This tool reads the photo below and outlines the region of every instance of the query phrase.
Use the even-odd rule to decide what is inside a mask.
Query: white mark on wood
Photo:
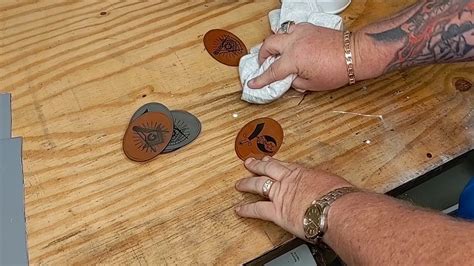
[[[441,155],[439,156],[443,163],[445,163],[451,160],[452,158],[447,155]]]
[[[369,140],[365,140],[364,143],[367,144],[371,144],[371,141]]]
[[[333,111],[331,112],[342,114],[347,114],[359,116],[370,117],[377,118],[381,120],[383,122],[384,120],[382,115],[377,115],[365,114],[352,112],[338,111]]]
[[[231,115],[235,118],[239,117],[238,116],[238,113],[234,113]]]

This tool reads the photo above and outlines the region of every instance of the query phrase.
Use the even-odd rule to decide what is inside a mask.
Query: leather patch
[[[238,66],[241,57],[247,54],[247,49],[245,45],[238,37],[231,33],[227,31],[219,29],[213,29],[206,33],[203,40],[205,48],[212,57],[218,61],[226,65],[233,66]]]
[[[283,130],[278,122],[270,118],[260,118],[250,122],[243,127],[238,134],[235,143],[235,149],[236,153],[240,159],[245,160],[249,158],[261,159],[266,156],[273,156],[278,151],[282,144],[284,135],[283,134]]]
[[[125,133],[123,140],[123,148],[124,152],[129,159],[140,162],[151,160],[163,151],[170,141],[173,131],[173,123],[171,119],[163,113],[157,112],[147,112],[131,121]]]

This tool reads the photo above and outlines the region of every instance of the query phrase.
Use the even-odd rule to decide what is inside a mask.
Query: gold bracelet
[[[348,31],[345,31],[343,35],[343,40],[344,48],[345,58],[349,80],[349,85],[352,85],[356,83],[356,80],[354,70],[353,57],[351,49],[351,40],[352,32]]]

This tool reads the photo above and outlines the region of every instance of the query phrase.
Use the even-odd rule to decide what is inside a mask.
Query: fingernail
[[[248,85],[253,87],[254,85],[255,87],[255,79],[251,79],[248,83]]]
[[[271,157],[270,156],[266,156],[261,160],[264,161],[269,161]]]
[[[254,158],[248,158],[247,160],[246,158],[245,164],[247,165],[251,163],[251,162],[255,160]]]
[[[237,189],[240,183],[240,181],[237,181],[235,184],[235,186]]]
[[[241,208],[239,206],[234,209],[236,212],[239,212]]]

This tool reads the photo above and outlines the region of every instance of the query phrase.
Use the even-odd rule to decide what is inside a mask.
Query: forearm
[[[348,264],[378,265],[399,264],[414,265],[412,264],[429,265],[451,262],[464,263],[470,262],[474,256],[474,225],[470,223],[461,221],[436,213],[411,206],[406,203],[391,198],[387,196],[370,193],[355,193],[344,196],[333,204],[329,213],[329,227],[324,239]]]
[[[361,79],[373,78],[390,71],[426,64],[464,61],[473,60],[474,56],[474,15],[474,0],[424,0],[406,9],[394,16],[384,21],[372,24],[355,33],[354,42],[356,54],[355,59],[355,67],[356,75]]]

